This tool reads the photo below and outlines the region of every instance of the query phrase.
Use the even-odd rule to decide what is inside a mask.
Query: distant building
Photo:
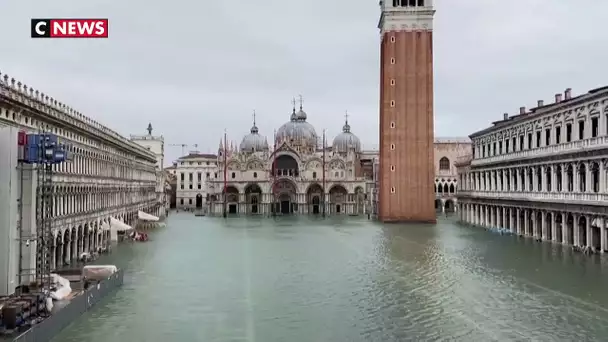
[[[147,128],[148,132],[148,135],[131,135],[130,140],[145,148],[153,153],[156,159],[155,167],[156,171],[156,186],[155,190],[157,199],[157,202],[162,209],[161,217],[165,215],[169,204],[165,189],[165,173],[163,169],[164,165],[164,140],[163,136],[155,136],[151,134],[153,129],[150,122]]]
[[[208,185],[210,181],[218,178],[218,167],[217,162],[218,156],[214,154],[204,154],[197,151],[191,151],[188,155],[180,157],[174,164],[174,168],[170,169],[176,177],[176,207],[179,209],[190,209],[201,208],[207,205],[209,190]]]
[[[243,137],[239,146],[228,146],[221,140],[218,153],[218,177],[211,178],[210,187],[210,214],[221,215],[225,211],[231,214],[270,215],[274,213],[288,215],[322,214],[339,215],[358,215],[366,212],[367,200],[366,190],[371,174],[362,169],[361,158],[362,154],[360,140],[352,131],[347,119],[341,133],[334,137],[331,147],[324,144],[314,127],[307,121],[307,114],[301,106],[297,112],[294,104],[289,120],[277,129],[273,147],[269,146],[266,138],[259,133],[255,120],[249,133]]]
[[[472,134],[472,156],[462,158],[457,164],[460,187],[458,193],[461,220],[465,222],[486,227],[506,229],[518,234],[554,242],[589,247],[603,251],[607,248],[606,227],[608,193],[606,184],[608,163],[608,87],[593,89],[584,95],[572,97],[571,89],[567,89],[564,94],[556,94],[554,103],[546,104],[541,100],[529,111],[522,107],[518,115],[510,116],[506,114],[488,128]]]

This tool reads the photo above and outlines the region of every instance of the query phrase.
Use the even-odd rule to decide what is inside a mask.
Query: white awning
[[[110,218],[110,222],[112,230],[119,231],[128,231],[133,229],[132,227],[125,223],[119,220],[112,217]]]
[[[159,218],[153,215],[140,211],[138,211],[138,218],[142,220],[147,221],[155,222],[159,221]]]

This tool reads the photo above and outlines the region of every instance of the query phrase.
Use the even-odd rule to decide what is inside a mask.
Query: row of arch
[[[461,175],[461,182],[464,186],[463,190],[496,191],[546,191],[569,192],[592,192],[596,193],[605,190],[606,171],[601,160],[594,160],[587,162],[579,162],[531,166],[511,169],[483,171],[475,171]]]
[[[308,186],[305,193],[298,193],[296,184],[286,179],[281,179],[275,183],[271,192],[263,192],[259,184],[253,183],[246,185],[243,192],[239,192],[238,187],[228,186],[225,193],[227,203],[238,212],[242,212],[255,214],[275,210],[284,213],[302,212],[309,213],[321,213],[325,205],[325,211],[333,211],[338,213],[361,214],[365,211],[366,196],[363,187],[356,187],[353,193],[349,193],[344,185],[338,184],[332,185],[326,193],[320,184],[314,183]],[[222,202],[224,193],[217,196],[211,196],[211,206],[215,202]],[[306,207],[302,210],[297,208],[302,205]],[[270,207],[270,209],[260,208],[260,206]]]
[[[490,228],[500,228],[508,230],[514,233],[543,240],[582,247],[589,247],[599,251],[606,250],[607,243],[605,235],[601,231],[606,229],[605,220],[602,216],[574,212],[505,206],[469,203],[462,203],[460,213],[460,219],[464,222]]]

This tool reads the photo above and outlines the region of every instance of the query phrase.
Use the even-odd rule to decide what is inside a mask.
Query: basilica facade
[[[331,147],[326,143],[324,137],[320,137],[313,126],[307,122],[307,115],[300,104],[299,110],[294,106],[289,120],[276,131],[272,147],[260,132],[254,121],[249,133],[243,137],[239,146],[227,146],[225,139],[221,140],[217,158],[217,176],[208,181],[208,196],[205,200],[209,215],[237,214],[254,215],[297,215],[318,214],[339,215],[361,215],[369,212],[368,195],[374,180],[363,172],[360,159],[362,154],[361,143],[358,137],[353,133],[346,119],[341,133],[334,138]]]

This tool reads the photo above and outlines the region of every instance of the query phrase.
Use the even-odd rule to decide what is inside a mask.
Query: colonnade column
[[[605,221],[603,217],[598,217],[597,220],[597,224],[600,228],[600,246],[602,254],[606,249],[608,247],[606,244],[606,237],[607,239],[606,232]]]
[[[567,225],[567,214],[565,213],[561,213],[562,218],[561,220],[562,224],[561,225],[562,237],[562,241],[560,241],[564,244],[567,244],[569,241],[568,235],[567,232],[568,232]]]
[[[546,239],[547,235],[546,217],[546,213],[541,211],[541,237],[544,241]]]
[[[573,223],[573,235],[572,244],[578,246],[580,246],[580,236],[579,217],[580,217],[579,214],[574,214],[573,217],[574,218]]]

